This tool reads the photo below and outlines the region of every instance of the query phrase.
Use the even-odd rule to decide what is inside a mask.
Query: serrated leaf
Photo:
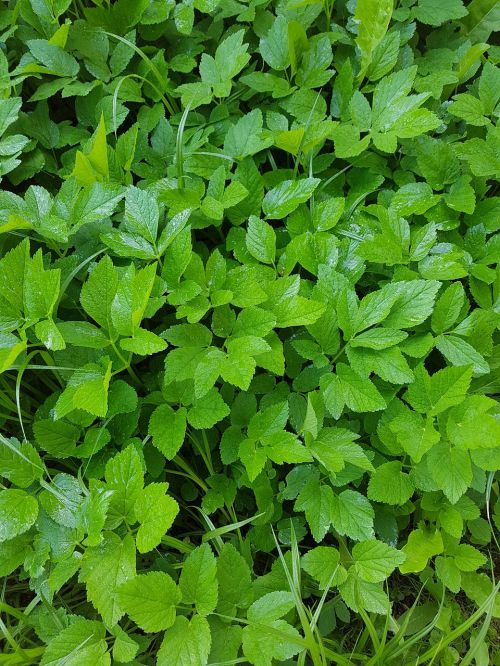
[[[206,618],[195,615],[189,620],[182,616],[177,617],[174,625],[165,632],[164,638],[158,652],[157,666],[187,666],[194,662],[200,666],[206,666],[211,645],[211,635],[209,626]]]
[[[184,441],[186,430],[186,412],[185,408],[181,408],[175,411],[168,405],[160,405],[155,409],[150,418],[148,432],[152,437],[153,443],[163,454],[169,460],[173,459],[181,447]]]
[[[130,535],[126,535],[123,540],[115,533],[107,532],[101,544],[95,547],[87,548],[81,565],[80,580],[85,583],[87,591],[87,598],[101,615],[104,621],[112,626],[118,622],[124,612],[120,605],[117,592],[120,585],[135,576],[136,566],[136,553],[134,541]]]
[[[0,543],[11,539],[27,531],[33,524],[38,516],[39,508],[36,498],[22,490],[16,489],[5,489],[0,492]]]
[[[166,483],[151,483],[141,490],[134,503],[134,514],[140,525],[136,538],[137,548],[140,553],[149,552],[159,544],[162,538],[171,526],[179,511],[179,507],[175,499],[165,494],[168,486]]]
[[[186,559],[184,563],[179,581],[179,587],[182,594],[182,598],[185,603],[194,604],[198,613],[203,617],[213,612],[217,605],[218,595],[217,570],[216,560],[210,547],[208,544],[203,544],[192,551]]]
[[[319,179],[315,178],[305,178],[305,179],[293,181],[288,179],[267,192],[262,203],[262,210],[268,219],[282,219],[291,213],[302,203],[306,202],[311,196],[319,184]]]
[[[373,500],[391,505],[399,505],[403,504],[409,500],[413,494],[414,490],[414,486],[408,474],[403,473],[401,463],[397,461],[393,461],[382,464],[378,467],[370,479],[368,487],[368,497]]]
[[[176,605],[181,601],[181,593],[174,581],[166,572],[152,571],[129,579],[118,588],[117,596],[121,607],[124,611],[143,631],[155,633],[168,628],[174,624],[176,615]]]
[[[351,552],[354,559],[354,566],[359,577],[368,582],[374,583],[383,581],[400,565],[405,561],[405,554],[379,540],[368,540],[356,544]]]

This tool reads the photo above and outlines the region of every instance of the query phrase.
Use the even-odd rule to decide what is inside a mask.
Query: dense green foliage
[[[0,665],[103,666],[116,663],[197,666],[230,664],[277,665],[500,664],[494,629],[500,610],[493,570],[498,553],[500,441],[500,267],[500,132],[499,3],[492,0],[89,0],[5,0],[0,10],[0,373]]]

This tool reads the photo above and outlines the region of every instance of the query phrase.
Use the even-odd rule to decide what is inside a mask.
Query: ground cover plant
[[[155,664],[159,666],[276,665],[499,664],[497,587],[500,447],[500,355],[500,195],[500,48],[495,45],[500,22],[500,4],[492,0],[112,0],[5,0],[0,10],[0,641],[0,665],[85,666],[116,664]]]

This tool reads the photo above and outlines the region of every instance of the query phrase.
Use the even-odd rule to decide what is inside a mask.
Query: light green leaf
[[[252,600],[253,593],[250,570],[248,565],[243,557],[231,543],[225,543],[221,550],[217,559],[217,570],[218,592],[217,611],[222,614],[227,615],[234,615],[237,608],[247,608]],[[234,585],[234,580],[238,580],[238,584]]]
[[[356,7],[356,12],[354,18],[358,25],[358,34],[356,38],[356,43],[361,53],[360,64],[360,71],[358,75],[358,81],[362,80],[368,67],[371,62],[373,53],[375,49],[385,36],[391,18],[393,7],[393,0],[358,0]]]
[[[73,373],[65,389],[59,397],[55,406],[55,418],[60,419],[78,408],[96,416],[104,417],[108,410],[108,389],[111,376],[111,361],[106,357],[101,360],[101,364],[91,363],[85,365],[79,370]]]
[[[473,475],[469,452],[456,447],[452,448],[446,443],[442,443],[432,448],[428,455],[428,466],[432,476],[437,485],[444,493],[451,503],[455,504],[466,491],[472,482]]]
[[[157,666],[207,666],[211,645],[211,637],[210,628],[206,618],[196,615],[189,620],[182,616],[177,617],[174,625],[166,631],[157,656]]]
[[[85,619],[80,617],[68,626],[58,630],[48,643],[40,662],[40,666],[80,666],[85,663],[97,666],[109,666],[112,661],[107,650],[107,644],[105,638],[105,629],[102,623]]]
[[[118,286],[118,279],[116,271],[110,258],[106,255],[97,265],[91,273],[82,288],[80,298],[81,303],[86,312],[101,326],[109,332],[113,332],[113,326],[111,318],[111,308]]]
[[[270,67],[275,70],[283,70],[287,68],[290,62],[289,58],[288,39],[288,28],[286,18],[280,14],[274,21],[266,35],[260,39],[259,49],[263,58]]]
[[[314,540],[318,543],[322,541],[330,527],[332,506],[334,501],[334,497],[333,492],[330,486],[320,484],[318,481],[310,480],[302,489],[299,494],[295,503],[295,510],[304,511],[308,523]]]
[[[189,410],[187,414],[187,421],[196,429],[203,429],[210,428],[218,422],[225,418],[230,412],[229,408],[217,390],[213,388],[201,398],[196,400],[193,405]]]
[[[410,533],[407,543],[401,551],[406,554],[406,560],[399,566],[401,573],[416,573],[423,570],[426,566],[429,559],[430,558],[444,551],[443,539],[440,532],[419,528]]]
[[[80,580],[86,584],[87,598],[101,615],[104,621],[111,626],[115,625],[123,615],[124,611],[120,606],[117,591],[121,584],[135,576],[136,566],[136,553],[134,541],[132,535],[126,535],[123,540],[116,534],[112,532],[106,532],[102,542],[98,546],[87,548],[82,561],[80,573]]]
[[[218,595],[217,568],[216,560],[210,547],[208,544],[203,544],[192,551],[186,559],[184,563],[179,581],[179,585],[183,601],[188,604],[194,604],[198,613],[202,616],[206,616],[214,611],[217,605]]]
[[[404,328],[411,328],[420,324],[426,320],[432,312],[436,295],[440,286],[439,282],[432,280],[411,280],[411,281],[399,283],[400,289],[400,293],[390,313],[384,322],[385,326],[391,327],[399,329]]]
[[[273,264],[275,259],[276,247],[276,236],[274,230],[270,224],[254,216],[251,216],[248,223],[246,238],[246,246],[251,255],[260,262],[267,264]]]
[[[449,334],[438,336],[435,343],[437,348],[450,363],[455,366],[467,366],[472,364],[475,376],[486,374],[490,371],[490,367],[482,355],[471,345],[460,337]]]
[[[247,612],[247,617],[250,622],[255,623],[261,623],[265,625],[283,617],[294,607],[295,603],[292,593],[288,591],[275,591],[267,594],[256,600],[250,607]]]
[[[36,498],[22,490],[16,489],[5,489],[0,492],[0,543],[11,539],[27,531],[34,523],[38,516],[39,508]]]
[[[369,501],[365,496],[358,492],[350,489],[347,489],[335,496],[331,509],[331,521],[334,529],[341,535],[347,535],[350,539],[359,540],[368,539],[373,537],[373,533],[374,511]]]
[[[416,12],[416,17],[421,22],[433,26],[439,26],[448,21],[465,17],[467,14],[467,10],[464,6],[462,0],[443,0],[437,3],[432,0],[419,0]]]
[[[345,573],[339,565],[339,551],[335,548],[327,546],[318,546],[308,550],[301,558],[301,566],[307,573],[319,582],[320,589],[324,589],[329,585],[339,584],[345,576]]]
[[[307,178],[299,180],[287,180],[267,192],[262,203],[262,209],[268,219],[282,219],[291,213],[302,203],[307,202],[321,181],[317,178]]]
[[[172,524],[179,511],[179,507],[175,499],[165,494],[168,486],[168,483],[151,483],[141,490],[135,501],[134,508],[135,516],[140,525],[136,538],[137,548],[140,553],[148,552],[160,544],[161,539],[165,534]]]
[[[184,441],[186,430],[186,412],[185,408],[180,408],[175,411],[168,405],[164,404],[157,407],[150,417],[148,433],[152,436],[153,443],[163,454],[168,460],[172,460],[180,449]]]
[[[359,577],[368,582],[374,583],[383,581],[400,565],[405,561],[406,557],[402,552],[378,540],[368,540],[356,544],[351,552],[354,559],[354,566]]]
[[[414,486],[409,475],[402,472],[402,466],[400,462],[396,461],[391,461],[383,464],[378,467],[370,479],[368,487],[368,497],[373,500],[391,505],[401,505],[406,503],[412,497],[414,490]]]
[[[166,573],[159,571],[152,571],[129,579],[118,588],[118,599],[121,607],[124,611],[143,631],[155,633],[168,628],[174,624],[176,615],[176,605],[181,601],[181,592],[171,577]]]
[[[228,130],[224,143],[224,152],[229,155],[237,159],[242,159],[247,156],[252,155],[268,147],[272,144],[272,139],[263,135],[263,120],[262,113],[259,109],[255,109],[239,119],[237,123]]]
[[[133,445],[129,445],[107,462],[105,470],[105,478],[109,489],[113,491],[111,498],[110,513],[114,515],[118,525],[123,519],[130,523],[134,522],[135,518],[133,511],[134,504],[143,487],[144,477],[141,461],[137,450]]]

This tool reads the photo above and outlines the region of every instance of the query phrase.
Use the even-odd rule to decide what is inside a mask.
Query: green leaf
[[[492,31],[498,31],[500,28],[500,9],[496,0],[473,0],[467,7],[468,15],[464,19],[462,23],[463,32],[467,35],[472,44],[487,41]]]
[[[399,566],[401,573],[415,573],[423,570],[426,566],[429,559],[435,555],[443,552],[444,548],[442,536],[439,531],[435,531],[419,528],[410,533],[407,543],[401,551],[406,554],[406,560]]]
[[[267,264],[273,264],[275,259],[276,247],[276,236],[272,226],[255,216],[251,216],[248,223],[248,227],[246,237],[246,246],[251,255],[260,262]]]
[[[421,364],[415,371],[415,382],[411,384],[407,392],[407,400],[416,411],[433,415],[437,415],[450,407],[461,403],[464,399],[471,381],[473,366],[469,365],[454,367],[444,368],[430,376]]]
[[[105,628],[100,622],[88,620],[83,618],[77,618],[69,626],[60,628],[49,641],[40,662],[41,666],[58,666],[63,663],[67,666],[79,666],[83,663],[91,663],[97,666],[108,666],[111,662],[110,656],[107,650],[107,644],[105,638]]]
[[[247,615],[248,620],[253,623],[260,623],[264,625],[269,624],[281,618],[289,612],[295,605],[293,594],[288,591],[275,591],[264,595],[253,603],[248,610]]]
[[[435,568],[437,576],[448,589],[456,594],[460,591],[461,583],[461,575],[459,570],[452,558],[437,556],[435,562]]]
[[[396,435],[399,443],[404,451],[409,454],[415,463],[419,463],[422,458],[440,439],[439,432],[434,428],[433,419],[429,417],[426,419],[416,412],[408,410],[398,416],[390,422],[389,427]]]
[[[224,615],[231,615],[235,614],[237,608],[247,608],[253,598],[253,594],[250,570],[247,563],[243,557],[231,543],[225,543],[221,550],[217,559],[217,572],[218,592],[217,611]],[[238,580],[238,584],[234,585],[234,580]]]
[[[321,181],[316,178],[306,178],[299,180],[287,180],[267,192],[262,203],[262,209],[268,219],[282,219],[291,213],[302,203],[307,202]]]
[[[292,658],[301,651],[301,647],[296,642],[301,639],[298,631],[284,620],[277,620],[267,625],[257,624],[244,627],[243,632],[243,654],[256,666],[270,666],[274,660],[282,662]],[[291,640],[286,640],[288,635]],[[279,632],[277,636],[275,632]]]
[[[355,540],[360,540],[373,538],[374,511],[369,501],[365,496],[358,492],[350,489],[346,489],[339,494],[334,496],[334,500],[331,509],[331,519],[333,527],[339,534],[347,536]]]
[[[383,327],[385,328],[373,328],[356,335],[350,342],[351,347],[359,347],[380,350],[396,345],[400,342],[408,337],[408,333],[395,329]]]
[[[467,15],[467,10],[464,6],[462,0],[444,0],[438,4],[430,0],[418,0],[418,6],[416,12],[416,17],[421,22],[433,26],[439,26],[450,20],[462,18]]]
[[[38,502],[35,497],[22,490],[14,489],[5,489],[0,492],[0,543],[11,539],[27,531],[33,525],[37,518],[39,510]]]
[[[358,0],[356,7],[356,12],[354,18],[358,26],[358,33],[356,39],[356,43],[359,49],[361,55],[360,62],[360,71],[358,75],[358,80],[362,80],[371,62],[373,53],[375,49],[385,36],[391,17],[393,8],[393,4],[392,0],[383,0],[380,2],[376,0]]]
[[[200,399],[197,399],[187,413],[187,421],[196,429],[203,429],[210,428],[218,422],[225,418],[230,412],[229,408],[217,390],[213,388]]]
[[[295,510],[301,510],[305,512],[306,519],[310,527],[312,536],[317,543],[321,542],[325,536],[331,524],[331,514],[334,497],[332,489],[326,485],[321,485],[317,480],[310,480],[302,489],[299,494],[295,503]]]
[[[117,592],[121,584],[135,576],[136,554],[133,536],[126,535],[123,540],[116,534],[111,532],[106,532],[102,542],[97,547],[87,548],[83,558],[80,573],[80,580],[86,584],[87,598],[101,615],[104,621],[111,626],[115,625],[123,615],[124,611],[120,605]]]
[[[441,295],[437,301],[434,310],[432,314],[431,323],[432,328],[435,333],[442,333],[448,330],[457,320],[464,304],[465,296],[463,287],[460,282],[456,282],[449,285]]]
[[[217,48],[215,54],[215,58],[205,53],[202,56],[199,68],[202,82],[212,86],[214,94],[218,97],[226,97],[230,94],[231,88],[231,80],[247,63],[250,57],[247,52],[248,48],[248,44],[243,44],[244,30],[239,30],[227,37]]]
[[[21,444],[15,439],[7,440],[0,436],[0,476],[10,481],[12,484],[21,488],[27,488],[36,480],[41,478],[44,472],[44,468],[39,454],[32,444],[25,442]]]
[[[458,336],[448,334],[438,336],[435,343],[437,348],[450,363],[455,366],[467,366],[472,364],[475,375],[480,375],[487,374],[490,369],[488,364],[480,353],[474,347]]]
[[[109,332],[113,332],[113,327],[111,317],[111,308],[118,286],[118,279],[116,271],[110,258],[105,256],[96,266],[90,274],[88,279],[84,284],[81,291],[80,300],[83,307],[88,314],[101,326]]]
[[[151,572],[131,578],[120,586],[118,590],[118,599],[121,607],[124,611],[143,631],[155,633],[168,628],[174,624],[176,616],[176,605],[181,601],[181,592],[171,577],[166,573],[158,571]]]
[[[137,271],[134,264],[130,264],[121,276],[111,307],[111,316],[114,328],[122,335],[133,337],[137,331],[146,311],[156,276],[156,264],[153,263]]]
[[[431,450],[428,455],[428,465],[432,476],[437,485],[444,493],[451,503],[455,504],[459,499],[467,490],[472,481],[473,475],[469,452],[458,448],[451,448],[447,443],[442,443]]]
[[[108,410],[108,389],[111,376],[111,361],[106,358],[101,360],[101,365],[92,363],[84,365],[81,369],[73,373],[65,389],[58,398],[55,408],[55,418],[60,419],[78,408],[96,416],[104,417]]]
[[[253,357],[245,353],[229,353],[224,360],[220,369],[220,374],[224,380],[246,391],[249,387],[255,372],[256,362]]]
[[[455,100],[448,108],[449,113],[468,122],[470,125],[481,126],[488,125],[490,121],[485,116],[485,108],[481,100],[471,95],[464,93],[455,96]]]
[[[378,540],[368,540],[356,544],[352,551],[352,556],[354,560],[354,567],[359,577],[368,582],[374,583],[383,581],[400,565],[406,560],[405,555],[400,551]]]
[[[377,467],[369,482],[368,489],[368,497],[373,500],[391,505],[401,505],[406,503],[411,497],[414,491],[414,487],[409,475],[402,472],[402,466],[400,462],[396,461],[391,461],[383,464]]]
[[[301,566],[307,573],[319,582],[320,589],[324,589],[329,585],[335,584],[342,579],[342,573],[339,567],[339,563],[340,557],[339,552],[336,548],[325,546],[317,546],[307,551],[301,558]]]
[[[163,454],[168,460],[172,460],[176,456],[184,441],[186,432],[186,412],[185,408],[181,408],[175,411],[168,405],[164,404],[157,407],[152,414],[150,419],[148,432],[152,437],[153,443]]]
[[[412,280],[404,283],[399,283],[400,287],[400,293],[389,315],[384,322],[385,326],[391,327],[399,329],[406,328],[412,328],[424,322],[432,313],[436,295],[440,286],[439,282],[432,280]]]
[[[143,471],[140,458],[136,448],[132,445],[129,445],[107,462],[105,470],[105,478],[109,489],[113,491],[111,498],[110,513],[114,514],[119,524],[123,519],[130,523],[134,522],[135,518],[133,511],[134,505],[143,487],[144,480]]]
[[[203,544],[192,551],[186,559],[184,563],[179,581],[179,585],[183,601],[188,604],[194,604],[199,615],[205,616],[213,612],[217,605],[218,596],[217,567],[216,561],[212,551],[208,544]]]
[[[73,77],[77,75],[79,71],[79,65],[77,61],[73,56],[66,52],[59,46],[55,45],[44,39],[31,39],[26,43],[29,49],[34,58],[40,62],[47,70],[47,72],[61,77],[66,76]]]
[[[337,377],[340,383],[340,388],[344,402],[351,409],[356,412],[370,412],[384,409],[386,405],[385,401],[374,385],[369,379],[361,377],[357,374],[348,366],[342,363],[338,363],[336,367]]]
[[[389,605],[387,596],[380,583],[370,583],[363,580],[358,577],[355,572],[350,570],[346,580],[343,584],[339,586],[339,590],[344,601],[354,611],[358,612],[360,607],[369,612],[383,614],[387,612]]]
[[[455,546],[451,551],[451,553],[457,566],[460,571],[468,572],[475,571],[486,563],[486,557],[478,550],[471,545],[462,543]]]
[[[140,328],[135,330],[133,337],[120,339],[120,347],[126,351],[143,356],[155,354],[160,352],[166,349],[167,345],[163,339],[150,331]]]
[[[263,409],[256,413],[251,419],[248,425],[248,436],[253,440],[257,440],[272,435],[281,431],[286,425],[289,414],[288,402],[280,402]]]
[[[207,666],[211,645],[211,637],[210,628],[206,618],[195,615],[189,620],[182,616],[177,617],[174,625],[166,631],[157,656],[157,666],[188,666],[188,664],[195,664],[201,666]]]
[[[134,514],[140,525],[136,538],[137,548],[140,553],[148,552],[158,546],[162,538],[172,525],[179,511],[179,507],[175,499],[165,494],[168,487],[168,483],[151,483],[139,492],[134,505]]]
[[[272,144],[272,139],[263,135],[263,120],[262,113],[259,109],[255,109],[239,119],[237,123],[230,128],[226,135],[224,143],[224,152],[229,155],[237,159],[242,159],[249,155],[253,155],[268,147]]]
[[[288,66],[290,62],[289,58],[288,37],[288,27],[287,22],[284,16],[280,15],[273,22],[265,37],[260,38],[259,49],[263,58],[270,67],[275,70],[285,70]]]

